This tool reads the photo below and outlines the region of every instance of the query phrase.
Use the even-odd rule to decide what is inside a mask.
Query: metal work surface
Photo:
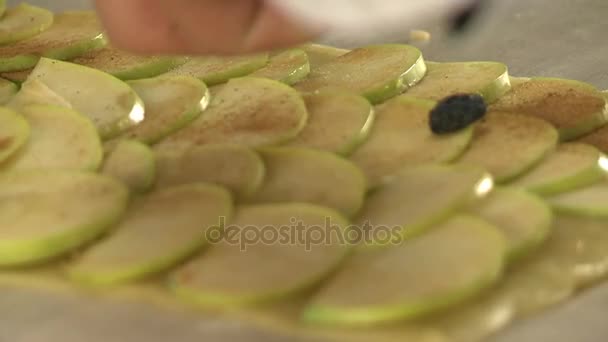
[[[438,39],[442,34],[436,34],[430,44],[423,49],[427,59],[437,61],[472,60],[496,60],[508,64],[514,76],[550,76],[571,78],[592,83],[603,89],[608,88],[608,0],[498,0],[496,6],[501,6],[481,17],[474,34],[448,42]],[[294,339],[259,332],[235,322],[228,322],[180,312],[168,312],[149,304],[126,304],[67,295],[59,296],[21,289],[0,287],[0,342],[27,342],[60,341],[64,342],[97,341],[142,341],[150,342],[176,340],[184,342],[197,341],[282,341]],[[607,340],[608,326],[604,322],[608,312],[608,285],[595,289],[539,317],[520,322],[494,340],[498,342],[537,342],[541,341],[564,342],[602,342]],[[87,0],[34,0],[33,3],[57,10],[68,8],[82,8],[87,6]]]

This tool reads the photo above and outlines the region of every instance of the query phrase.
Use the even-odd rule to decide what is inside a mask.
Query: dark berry
[[[465,128],[484,117],[487,111],[487,107],[482,96],[475,94],[457,95],[451,96],[440,101],[430,113],[430,127],[433,133],[438,134],[446,134],[455,132]]]

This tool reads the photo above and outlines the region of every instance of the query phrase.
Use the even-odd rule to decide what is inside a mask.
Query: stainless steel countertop
[[[604,89],[608,87],[608,67],[605,60],[608,56],[608,0],[496,0],[494,5],[502,7],[480,21],[474,35],[447,42],[440,39],[441,33],[435,32],[436,39],[423,49],[427,59],[437,61],[460,60],[496,60],[508,64],[513,75],[522,76],[551,76],[572,78],[592,83]],[[77,341],[163,341],[175,339],[182,341],[282,341],[286,337],[266,335],[235,323],[220,322],[214,319],[203,319],[177,313],[167,314],[152,307],[132,305],[120,305],[104,302],[83,300],[77,296],[52,296],[25,290],[2,288],[0,292],[0,342]],[[608,313],[608,284],[590,291],[578,298],[539,317],[520,322],[495,339],[496,342],[536,342],[540,341],[565,342],[604,342],[608,335],[608,324],[604,323]],[[30,2],[58,10],[64,8],[87,8],[87,0],[41,0]],[[401,40],[401,35],[392,40]]]

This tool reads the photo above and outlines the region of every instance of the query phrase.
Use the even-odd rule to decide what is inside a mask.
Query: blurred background
[[[457,35],[446,35],[444,28],[431,22],[428,27],[419,28],[431,31],[433,37],[430,43],[421,46],[427,59],[440,61],[455,60],[496,60],[508,64],[513,75],[524,76],[544,76],[567,77],[589,82],[603,89],[608,88],[608,68],[604,68],[608,54],[608,0],[492,0],[487,2],[487,6],[465,31]],[[90,7],[90,0],[31,0],[32,3],[56,10],[68,8],[75,9]],[[409,29],[382,37],[377,37],[377,42],[404,42],[408,40]],[[361,42],[341,40],[328,42],[336,45],[351,47]],[[9,0],[9,4],[15,4],[21,1]]]

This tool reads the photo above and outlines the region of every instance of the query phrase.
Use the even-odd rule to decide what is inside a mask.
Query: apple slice
[[[501,286],[502,295],[508,297],[515,304],[516,318],[525,318],[543,312],[552,307],[559,304],[575,295],[576,289],[575,283],[571,275],[564,271],[555,261],[545,257],[541,252],[537,257],[514,267],[505,278],[504,282]]]
[[[364,97],[346,92],[329,90],[303,96],[308,112],[308,123],[297,137],[285,144],[291,147],[304,147],[322,150],[344,155],[348,155],[367,139],[372,129],[375,119],[375,110]]]
[[[529,260],[523,260],[507,271],[500,283],[482,297],[460,308],[456,307],[448,313],[430,317],[429,322],[432,327],[439,328],[456,341],[483,341],[506,326],[514,320],[526,318],[532,315],[538,314],[574,296],[576,288],[572,276],[566,272],[553,260],[545,254],[540,253]]]
[[[156,186],[160,188],[202,182],[206,182],[221,185],[232,191],[239,200],[247,199],[259,189],[264,179],[265,167],[263,160],[256,152],[242,145],[218,144],[192,147],[181,151],[176,147],[165,151],[157,149],[156,153],[158,161],[158,172]]]
[[[608,153],[608,126],[604,126],[592,132],[577,139],[576,141],[581,143],[588,144],[595,147],[604,153]]]
[[[543,312],[549,308],[563,302],[575,294],[575,284],[571,275],[566,273],[551,256],[541,250],[537,255],[512,265],[499,284],[482,296],[460,307],[456,307],[450,311],[429,317],[425,322],[431,327],[441,330],[454,341],[484,341],[510,324],[512,321]]]
[[[524,77],[510,76],[510,82],[512,86],[512,87],[521,85],[522,84],[531,80],[533,78],[528,77]]]
[[[550,206],[536,196],[520,190],[506,188],[497,189],[472,209],[471,213],[485,220],[500,230],[507,239],[508,259],[512,261],[526,256],[540,247],[550,235],[553,216]]]
[[[303,99],[295,90],[277,81],[262,78],[247,77],[231,80],[226,84],[212,91],[212,101],[205,113],[185,128],[167,138],[163,143],[170,144],[183,144],[198,145],[218,143],[228,143],[239,144],[256,147],[280,144],[294,138],[304,128],[307,118],[307,112]]]
[[[0,76],[16,84],[20,84],[24,83],[27,78],[31,73],[32,69],[27,69],[29,70],[23,70],[19,71],[9,72],[0,73]]]
[[[3,170],[15,171],[34,170],[61,170],[84,171],[96,171],[102,163],[102,147],[100,139],[93,124],[79,113],[69,109],[55,106],[39,105],[32,105],[21,108],[20,112],[28,122],[31,129],[29,140],[20,151],[3,165]]]
[[[0,45],[9,44],[33,37],[48,29],[52,24],[54,19],[53,13],[40,7],[30,5],[25,3],[22,3],[14,7],[7,9],[0,20]]]
[[[208,107],[211,97],[208,89],[204,83],[195,78],[184,76],[167,77],[147,79],[127,82],[143,101],[146,110],[144,120],[137,125],[120,134],[120,138],[134,139],[149,144],[154,144],[186,126],[198,117]]]
[[[428,123],[429,113],[435,106],[435,102],[405,97],[399,97],[377,107],[375,121],[369,137],[351,156],[351,160],[362,169],[366,176],[370,187],[378,186],[405,167],[434,163],[443,163],[452,161],[461,155],[469,145],[473,135],[473,128],[468,128],[456,133],[440,136],[433,134]]]
[[[408,90],[407,96],[438,101],[450,96],[460,94],[480,94],[487,103],[492,103],[509,91],[511,86],[507,68],[507,66],[501,63],[491,62],[471,62],[449,63],[441,63],[427,62],[428,71],[424,79],[415,86]]]
[[[336,276],[323,286],[304,313],[305,320],[312,323],[355,326],[384,324],[389,322],[414,319],[452,307],[475,296],[498,281],[502,274],[506,244],[504,239],[497,229],[483,221],[471,216],[462,215],[454,217],[422,236],[391,248],[357,254],[338,272]]]
[[[290,148],[269,148],[261,151],[266,168],[266,174],[263,184],[249,201],[256,203],[282,203],[289,202],[310,203],[327,207],[340,211],[343,215],[350,217],[357,213],[363,204],[366,190],[366,186],[364,176],[358,168],[348,161],[330,153],[308,149]]]
[[[126,209],[128,198],[128,190],[113,179],[90,173],[45,171],[41,171],[4,173],[0,175],[0,195],[3,199],[0,206],[0,217],[3,223],[0,233],[0,266],[13,266],[37,263],[62,255],[96,239],[118,221]]]
[[[30,127],[27,121],[22,116],[11,110],[6,108],[0,108],[0,162],[4,162],[16,154],[27,142],[30,136]]]
[[[403,92],[417,83],[423,78],[426,72],[426,65],[420,51],[413,46],[401,45],[380,45],[356,49],[312,70],[309,77],[296,85],[296,89],[305,92],[311,92],[326,88],[342,88],[364,96],[375,104],[382,102]]]
[[[608,274],[608,230],[605,219],[597,219],[567,215],[557,215],[551,238],[540,252],[544,258],[550,259],[558,265],[562,272],[572,278],[578,287],[587,287],[605,279]]]
[[[503,295],[502,286],[498,285],[478,297],[468,302],[444,312],[429,316],[420,322],[426,326],[437,329],[445,335],[449,341],[460,342],[476,342],[485,341],[511,324],[516,318],[516,309],[514,301],[507,296]],[[508,276],[501,280],[502,285],[508,281]]]
[[[232,204],[230,194],[222,188],[200,183],[166,189],[136,200],[125,217],[110,236],[86,251],[68,266],[68,274],[73,280],[94,285],[110,285],[134,281],[167,270],[195,253],[206,245],[206,234],[215,227],[222,228],[221,224],[232,215]]]
[[[447,313],[429,317],[428,321],[431,327],[437,328],[455,341],[484,341],[517,319],[522,319],[532,315],[540,313],[570,298],[574,293],[575,287],[571,277],[567,276],[556,264],[544,258],[535,258],[509,270],[499,284],[480,298],[459,308],[457,307]]]
[[[0,72],[23,70],[33,68],[42,56],[59,60],[68,60],[82,55],[88,52],[105,46],[106,42],[102,29],[94,11],[73,11],[59,14],[55,16],[52,26],[40,34],[33,37],[10,45],[0,46]]]
[[[27,80],[37,80],[43,83],[52,91],[70,103],[74,109],[91,119],[97,128],[102,138],[110,138],[144,120],[144,107],[142,101],[128,85],[108,74],[89,68],[71,63],[44,58],[42,58],[29,76]]]
[[[101,173],[114,178],[126,185],[132,192],[139,193],[145,192],[151,188],[154,183],[156,169],[154,152],[147,146],[137,141],[129,140],[120,140],[105,159]]]
[[[300,49],[291,49],[273,56],[270,59],[268,65],[251,74],[251,76],[273,79],[284,83],[290,85],[294,84],[307,77],[310,71],[310,66],[306,52]]]
[[[73,63],[79,64],[105,72],[123,80],[131,80],[149,78],[157,76],[167,72],[172,69],[185,63],[188,59],[181,57],[159,56],[144,56],[136,55],[111,47],[106,48],[96,51],[72,60]]]
[[[537,164],[554,150],[558,142],[558,133],[551,125],[544,121],[536,118],[523,115],[497,112],[487,114],[482,120],[475,125],[474,137],[471,145],[467,151],[458,159],[458,163],[477,165],[486,169],[493,175],[497,182],[504,183],[509,181],[529,170]]]
[[[375,327],[365,327],[361,329],[354,329],[347,327],[332,327],[317,325],[305,324],[301,318],[302,311],[308,303],[311,292],[296,297],[263,306],[241,310],[237,313],[242,320],[261,324],[277,332],[277,328],[291,336],[296,336],[302,341],[338,341],[361,342],[377,341],[388,342],[408,341],[423,342],[452,342],[443,333],[433,327],[415,322],[409,323]]]
[[[509,183],[510,186],[522,188],[535,193],[545,196],[549,196],[572,191],[592,185],[606,179],[608,168],[608,160],[604,154],[592,146],[580,143],[565,143],[558,146],[556,150],[552,153],[533,169],[522,176]]]
[[[265,304],[294,296],[312,288],[329,276],[345,259],[349,255],[350,247],[346,244],[341,244],[337,239],[325,240],[332,231],[339,236],[349,223],[340,214],[332,210],[305,204],[279,204],[241,207],[237,209],[235,219],[226,229],[226,235],[208,251],[175,272],[171,277],[171,288],[178,296],[203,306],[220,307],[239,307]],[[304,236],[322,236],[323,243],[317,243],[306,238],[300,239],[297,234]],[[253,239],[251,233],[260,233]]]
[[[264,54],[237,56],[225,56],[221,57],[217,56],[193,57],[184,64],[168,72],[166,75],[171,76],[179,75],[182,76],[189,76],[201,79],[209,86],[224,83],[233,78],[239,78],[250,74],[262,68],[268,64],[269,60],[269,55],[265,53]]]
[[[578,190],[557,195],[547,199],[552,206],[554,210],[563,213],[583,216],[604,218],[608,218],[608,183],[603,182],[595,185]]]
[[[573,140],[602,126],[608,121],[608,109],[605,97],[594,87],[586,83],[570,80],[547,78],[533,78],[529,81],[513,86],[511,91],[490,107],[492,111],[510,112],[532,116],[548,121],[558,129],[562,141]]]
[[[350,51],[346,49],[343,49],[321,44],[310,43],[301,46],[300,48],[306,52],[308,56],[309,61],[311,70],[316,69],[320,66],[329,62],[340,56],[347,54]]]
[[[608,126],[605,125],[593,131],[592,132],[577,139],[578,142],[590,144],[590,145],[594,146],[604,153],[608,153]],[[602,95],[608,100],[608,91],[602,91]]]
[[[395,243],[422,233],[436,223],[445,219],[474,201],[487,195],[493,189],[493,180],[485,171],[473,167],[428,165],[404,169],[388,183],[372,192],[368,197],[365,204],[356,221],[361,228],[366,234],[363,242],[364,246],[382,246]]]
[[[14,96],[17,92],[18,92],[19,88],[16,84],[8,80],[0,78],[0,105],[6,105]]]
[[[15,111],[19,111],[23,108],[32,105],[49,105],[72,109],[74,108],[72,106],[68,101],[51,90],[47,85],[36,79],[32,79],[22,84],[20,89],[9,101],[6,106],[15,110]]]

